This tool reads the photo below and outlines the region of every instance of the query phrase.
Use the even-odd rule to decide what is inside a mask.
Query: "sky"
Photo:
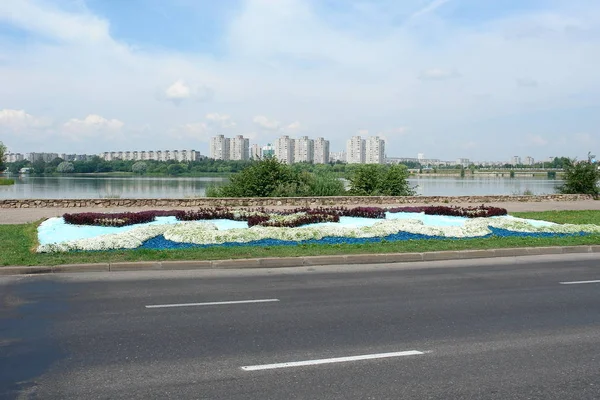
[[[600,153],[600,1],[594,0],[64,0],[0,0],[0,140],[13,152],[99,153],[104,151],[193,149],[207,155],[210,136],[243,134],[253,143],[268,144],[281,135],[329,138],[331,151],[344,151],[346,140],[355,135],[384,137],[389,157],[414,157],[423,152],[427,158],[507,161],[514,155],[539,159],[555,156],[586,158],[588,151]]]

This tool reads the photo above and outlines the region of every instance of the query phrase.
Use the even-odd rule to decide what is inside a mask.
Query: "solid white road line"
[[[241,304],[260,303],[275,302],[279,302],[279,299],[260,299],[256,300],[230,301],[217,302],[195,303],[170,304],[156,305],[146,305],[145,308],[166,308],[181,307],[202,306],[225,305]]]
[[[253,371],[284,368],[306,366],[323,364],[347,362],[386,358],[426,354],[424,352],[413,350],[408,351],[385,353],[375,354],[355,356],[335,358],[312,360],[294,362],[249,366],[244,366],[240,369],[247,371]]]
[[[589,281],[580,281],[564,282],[560,282],[560,284],[565,285],[584,284],[600,283],[600,280],[591,280]]]

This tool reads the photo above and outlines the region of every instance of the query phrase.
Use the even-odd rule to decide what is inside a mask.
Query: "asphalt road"
[[[581,255],[390,265],[239,271],[196,271],[128,273],[99,273],[1,278],[0,285],[0,398],[79,399],[574,399],[600,399],[600,281],[600,255]],[[253,300],[261,302],[204,304]],[[344,358],[359,356],[367,359]]]

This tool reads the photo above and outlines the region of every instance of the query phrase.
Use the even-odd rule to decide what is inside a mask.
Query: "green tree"
[[[9,172],[15,174],[19,173],[21,169],[30,166],[30,162],[27,160],[21,160],[23,161],[18,161],[10,164],[9,167]]]
[[[392,165],[384,172],[379,180],[379,191],[382,195],[391,196],[411,196],[416,194],[415,190],[410,185],[408,181],[409,172],[405,165]]]
[[[74,167],[72,163],[64,161],[63,160],[56,168],[56,172],[61,173],[71,173],[74,171]]]
[[[148,166],[146,162],[142,161],[138,161],[132,165],[131,169],[133,173],[140,174],[140,175],[145,174],[148,169]]]
[[[0,140],[0,172],[4,170],[5,166],[5,162],[6,146]]]
[[[577,161],[569,159],[564,161],[563,168],[565,172],[564,177],[564,184],[559,187],[558,192],[566,194],[589,194],[598,197],[600,194],[598,183],[600,179],[600,172],[597,165],[588,161],[575,162]]]
[[[402,164],[387,166],[372,164],[366,165],[359,165],[353,168],[353,172],[349,179],[350,183],[350,193],[355,195],[370,196],[380,195],[391,196],[405,196],[414,195],[416,191],[408,184],[408,170],[406,166]]]
[[[185,167],[182,165],[178,163],[176,164],[172,164],[167,167],[167,172],[169,175],[176,176],[182,174],[184,171],[185,173]]]
[[[36,174],[43,174],[45,171],[46,167],[46,163],[42,160],[37,160],[32,163],[33,173]]]
[[[218,188],[212,188],[206,192],[208,197],[272,197],[278,194],[289,193],[295,184],[294,190],[296,193],[301,182],[297,173],[289,166],[272,157],[268,157],[258,161],[254,162],[238,173],[232,176],[229,184]]]
[[[364,165],[357,165],[353,167],[349,178],[350,184],[350,193],[356,195],[363,196],[380,195],[381,182],[385,173],[383,166],[376,164],[366,164]]]

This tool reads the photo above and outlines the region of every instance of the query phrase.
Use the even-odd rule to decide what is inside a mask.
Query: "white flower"
[[[553,233],[600,233],[600,225],[586,225],[556,224],[545,222],[536,222],[507,216],[503,217],[469,219],[461,226],[436,226],[424,225],[422,220],[398,219],[379,220],[371,226],[354,227],[331,223],[293,228],[254,226],[250,228],[242,228],[219,230],[214,223],[194,221],[163,225],[143,225],[125,232],[103,235],[92,238],[39,246],[37,252],[62,252],[80,250],[132,249],[141,246],[147,239],[162,235],[168,240],[181,243],[204,244],[245,243],[265,239],[275,239],[289,241],[319,240],[325,237],[338,237],[361,238],[384,237],[401,232],[431,236],[454,238],[481,237],[491,233],[490,227],[505,229],[510,231],[538,233],[546,232]],[[280,216],[279,219],[285,220],[289,216]]]

